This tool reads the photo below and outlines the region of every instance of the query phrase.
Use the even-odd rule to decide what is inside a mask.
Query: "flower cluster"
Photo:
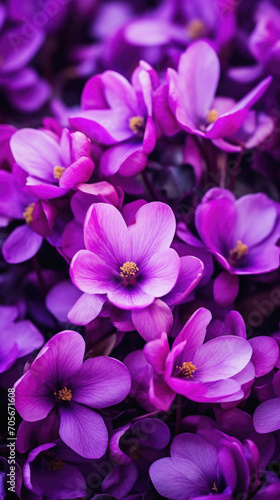
[[[0,1],[0,330],[0,389],[2,414],[8,410],[8,426],[1,431],[0,498],[12,494],[21,500],[204,500],[280,500],[280,285],[280,111],[280,8],[278,0],[172,0],[152,1],[24,0]]]

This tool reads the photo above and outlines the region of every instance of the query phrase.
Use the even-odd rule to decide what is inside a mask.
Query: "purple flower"
[[[18,182],[23,178],[23,182],[25,182],[25,174],[20,168],[15,168],[13,174],[5,171],[0,171],[1,198],[0,201],[0,226],[5,226],[11,221],[15,219],[23,219],[26,223],[13,230],[6,239],[2,248],[3,255],[6,261],[10,263],[17,263],[25,261],[29,259],[35,255],[41,246],[44,237],[48,238],[52,235],[57,214],[57,210],[53,203],[42,200],[37,200],[35,197],[24,192]]]
[[[249,489],[250,475],[249,465],[242,445],[236,440],[222,439],[223,435],[216,434],[216,442],[214,442],[214,431],[211,443],[211,433],[208,440],[198,435],[187,433],[176,436],[171,445],[171,457],[161,459],[153,463],[150,468],[150,477],[159,494],[171,500],[197,498],[211,499],[216,497],[226,500],[243,497]],[[257,454],[256,447],[254,450]]]
[[[252,354],[252,349],[249,343],[243,338],[231,336],[225,336],[219,337],[203,344],[206,333],[206,328],[211,318],[211,313],[207,309],[201,308],[193,314],[175,340],[170,351],[167,335],[163,333],[161,338],[148,342],[144,348],[144,353],[148,362],[152,365],[154,373],[150,381],[149,396],[151,402],[158,408],[166,411],[178,393],[194,401],[203,402],[226,402],[238,400],[244,395],[240,385],[254,378],[254,369],[250,361]]]
[[[49,98],[51,93],[51,89],[49,85],[44,79],[40,78],[38,74],[34,69],[27,66],[30,61],[40,49],[44,41],[44,34],[33,25],[29,31],[28,36],[24,35],[26,27],[26,21],[25,19],[12,26],[7,24],[3,29],[0,36],[0,51],[1,55],[0,78],[0,87],[7,96],[12,105],[21,111],[29,113],[35,111],[45,103]],[[0,26],[5,17],[1,3],[0,22]]]
[[[1,334],[0,357],[0,372],[3,372],[9,369],[17,359],[23,357],[42,346],[44,342],[44,338],[30,320],[24,320],[16,321],[19,315],[18,307],[12,306],[0,306],[0,324]]]
[[[184,300],[186,296],[196,285],[202,274],[202,263],[196,258],[187,256],[180,259],[176,251],[170,248],[174,234],[175,218],[171,209],[165,203],[153,202],[139,207],[137,203],[124,212],[125,220],[113,205],[99,203],[92,206],[87,213],[84,226],[84,238],[86,250],[80,250],[73,258],[70,268],[72,282],[85,293],[79,300],[79,308],[71,309],[69,319],[80,324],[81,316],[78,310],[83,304],[89,312],[87,322],[97,317],[106,299],[115,306],[126,311],[130,322],[146,340],[160,336],[162,331],[169,331],[174,321],[170,307]]]
[[[23,419],[29,422],[34,422],[44,419],[55,407],[59,421],[59,434],[62,440],[72,449],[85,458],[99,458],[105,453],[108,442],[108,433],[102,417],[91,408],[98,410],[118,403],[124,399],[130,390],[130,378],[127,368],[118,360],[106,357],[98,357],[86,360],[83,364],[85,343],[81,335],[70,330],[61,332],[48,341],[35,359],[30,368],[15,385],[16,391],[16,407]]]
[[[138,492],[148,485],[142,480],[147,474],[149,466],[155,459],[161,456],[159,450],[163,450],[168,444],[170,439],[170,432],[168,426],[160,420],[147,417],[126,425],[114,431],[110,438],[108,447],[110,458],[113,463],[113,469],[105,479],[102,484],[102,491],[118,498],[123,498],[134,486]]]
[[[40,199],[46,200],[59,197],[65,195],[69,189],[75,188],[79,184],[88,181],[94,169],[94,164],[90,157],[90,152],[89,141],[84,135],[79,132],[70,134],[68,129],[63,129],[61,137],[56,136],[53,132],[46,130],[26,129],[19,130],[12,136],[10,144],[13,155],[18,165],[29,174],[26,180],[25,191],[30,194],[35,196]]]
[[[41,445],[30,452],[23,468],[23,477],[25,486],[35,495],[59,499],[69,499],[86,496],[86,481],[78,467],[71,462],[78,461],[80,457],[67,448],[62,442],[58,441],[57,443],[48,443]]]
[[[93,76],[86,84],[82,97],[82,110],[76,117],[68,119],[72,126],[84,133],[95,142],[112,147],[106,150],[102,156],[100,166],[103,175],[108,176],[118,173],[125,176],[134,175],[145,167],[148,155],[154,149],[156,141],[156,132],[153,115],[152,91],[159,85],[156,71],[146,63],[142,61],[132,74],[132,85],[121,75],[113,71],[107,71],[102,74]]]
[[[77,287],[87,294],[106,294],[110,302],[121,309],[134,310],[145,308],[151,304],[156,297],[161,297],[170,291],[175,284],[178,276],[180,261],[176,252],[170,247],[175,231],[175,218],[171,209],[163,203],[153,202],[142,207],[138,210],[132,224],[127,226],[119,211],[111,205],[101,203],[92,205],[87,214],[84,226],[84,235],[86,250],[79,251],[72,260],[70,271],[72,280]]]
[[[182,2],[176,1],[171,2],[167,0],[162,2],[158,7],[141,18],[128,23],[124,30],[124,36],[127,42],[135,46],[145,47],[158,48],[157,52],[158,58],[162,58],[165,53],[172,56],[172,46],[176,45],[184,47],[195,39],[207,37],[215,39],[217,45],[221,45],[229,41],[233,35],[235,26],[234,17],[234,6],[229,4],[228,0],[214,0],[206,4],[201,0],[194,0],[191,2]]]
[[[211,45],[204,41],[199,41],[192,44],[181,57],[178,68],[178,73],[169,67],[167,74],[169,93],[169,104],[182,128],[190,133],[213,140],[219,145],[218,139],[233,136],[240,128],[248,115],[250,109],[260,98],[271,82],[271,76],[265,79],[240,101],[234,104],[225,110],[224,105],[224,100],[215,99],[215,94],[218,86],[220,75],[220,65],[218,57]]]
[[[214,188],[208,191],[197,208],[195,215],[196,228],[205,246],[216,258],[221,265],[231,274],[259,274],[268,272],[278,268],[279,264],[279,247],[275,245],[280,235],[279,226],[279,209],[277,204],[262,193],[249,194],[236,200],[233,194],[226,189]],[[201,246],[201,242],[189,233],[181,222],[178,226],[178,235],[186,241],[195,246]]]

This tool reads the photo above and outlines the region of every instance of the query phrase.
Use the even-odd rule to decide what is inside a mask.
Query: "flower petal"
[[[107,298],[106,295],[93,294],[89,294],[83,293],[69,311],[67,317],[69,321],[77,325],[86,325],[96,318],[99,314],[101,310],[103,305]]]
[[[119,284],[115,277],[118,277],[117,269],[110,269],[106,263],[104,263],[102,259],[88,250],[79,250],[72,260],[70,268],[70,274],[72,281],[79,289],[88,294],[100,294],[115,290]]]
[[[176,283],[180,266],[180,259],[176,251],[170,248],[169,249],[163,250],[150,257],[149,261],[141,268],[140,266],[140,273],[143,272],[143,279],[139,283],[140,288],[146,293],[155,297],[161,297],[170,291]]]
[[[28,260],[34,256],[38,251],[41,246],[43,239],[43,237],[34,232],[27,224],[25,224],[15,229],[8,237],[5,241],[2,248],[3,255],[5,259],[8,263],[15,264]]]
[[[144,309],[136,309],[132,311],[132,319],[133,323],[139,334],[143,337],[146,342],[148,342],[157,338],[160,338],[163,332],[168,333],[170,332],[173,322],[173,315],[168,305],[159,299],[156,299]]]
[[[272,432],[280,429],[280,398],[276,398],[264,402],[259,405],[255,411],[253,418],[254,427],[257,432],[262,434]]]
[[[72,389],[73,401],[98,409],[113,405],[123,401],[130,391],[131,381],[129,372],[125,365],[118,360],[109,357],[102,356],[86,360],[77,375]]]
[[[24,420],[31,422],[44,419],[51,411],[55,404],[55,397],[51,395],[50,388],[48,386],[29,370],[29,371],[18,380],[15,385],[15,393],[16,409]]]
[[[119,211],[112,205],[103,203],[99,203],[91,206],[86,215],[84,226],[84,236],[86,248],[96,254],[106,263],[111,266],[114,262],[119,266],[126,262],[131,260],[131,247],[127,227],[123,218]]]
[[[240,337],[230,336],[225,336],[213,339],[199,347],[195,353],[192,360],[185,360],[188,361],[192,361],[197,368],[195,375],[195,379],[200,381],[207,382],[227,379],[233,376],[242,370],[249,362],[252,355],[252,349],[248,341]]]
[[[160,251],[169,248],[173,239],[175,233],[176,225],[174,214],[169,206],[160,202],[151,202],[141,207],[135,215],[135,222],[129,226],[128,230],[131,238],[132,246],[132,259],[140,266],[142,259],[148,260],[150,258],[156,253]]]
[[[69,403],[71,404],[63,406],[61,405],[59,409],[60,417],[60,423],[59,434],[63,442],[81,456],[85,458],[93,459],[102,457],[106,451],[108,443],[108,432],[102,417],[92,410],[88,408],[73,402]]]

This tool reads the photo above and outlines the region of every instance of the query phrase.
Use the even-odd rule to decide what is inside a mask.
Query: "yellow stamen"
[[[68,389],[65,385],[65,387],[57,392],[54,392],[55,397],[56,395],[57,400],[64,401],[71,401],[72,397],[72,393],[71,389]]]
[[[178,366],[175,367],[180,370],[180,374],[179,372],[178,377],[187,378],[193,378],[193,374],[197,369],[197,367],[191,362],[183,362],[182,367]]]
[[[140,116],[134,116],[136,117],[132,117],[129,121],[129,126],[131,130],[132,130],[134,134],[143,134],[144,130],[144,118]]]
[[[24,209],[23,215],[22,213],[24,220],[25,218],[26,223],[29,224],[33,221],[33,214],[35,206],[35,202],[31,203]]]
[[[212,109],[208,111],[206,118],[207,123],[210,124],[214,123],[218,118],[219,116],[218,111],[216,109]]]
[[[188,36],[192,39],[197,39],[205,35],[206,31],[204,23],[200,20],[200,19],[196,18],[194,19],[188,23],[187,28],[187,32]]]
[[[215,482],[214,483],[212,489],[213,492],[217,493],[218,491],[218,489]]]
[[[238,240],[237,243],[236,247],[229,252],[229,261],[233,263],[234,263],[239,260],[245,255],[248,253],[248,246],[244,244],[243,244],[241,240]]]
[[[56,166],[54,168],[53,174],[55,179],[56,179],[60,180],[62,176],[63,172],[64,174],[65,169],[64,167]]]
[[[135,279],[135,276],[136,274],[139,270],[138,265],[133,262],[131,262],[127,261],[127,262],[123,264],[120,268],[120,276],[124,278],[124,280],[128,283],[133,283]]]
[[[49,459],[47,462],[47,466],[49,470],[53,470],[53,471],[57,470],[61,470],[64,466],[64,462],[58,457],[56,457]]]

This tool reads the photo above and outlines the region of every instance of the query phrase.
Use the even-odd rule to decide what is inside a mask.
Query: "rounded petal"
[[[72,389],[73,401],[98,409],[113,405],[123,401],[130,391],[131,381],[129,372],[125,365],[118,360],[109,357],[102,356],[86,360],[77,375]]]
[[[181,57],[178,68],[179,77],[180,81],[179,88],[181,95],[181,104],[187,112],[195,124],[204,123],[208,111],[211,109],[218,84],[220,73],[220,65],[218,57],[215,51],[210,44],[204,41],[199,41],[190,45],[189,47]]]
[[[66,330],[57,334],[48,341],[35,359],[31,366],[30,371],[42,384],[46,384],[54,390],[53,388],[58,386],[62,388],[75,376],[77,372],[82,366],[85,349],[85,343],[83,337],[78,333],[72,330]]]
[[[88,408],[73,402],[68,405],[60,406],[59,410],[60,416],[60,423],[59,434],[63,442],[81,456],[85,458],[94,459],[101,458],[106,451],[108,443],[108,432],[102,417],[92,410]]]
[[[69,311],[67,317],[69,321],[77,325],[86,325],[96,318],[99,314],[107,298],[106,295],[89,294],[83,293],[78,299]]]
[[[60,187],[69,189],[73,188],[79,184],[85,182],[89,180],[92,174],[94,169],[94,165],[93,161],[89,158],[83,156],[80,158],[66,169],[63,173],[61,178],[59,182]]]
[[[142,259],[148,260],[148,259],[161,250],[164,250],[170,247],[175,233],[176,225],[175,217],[171,208],[163,202],[151,202],[141,207],[135,215],[134,223],[130,225],[128,229],[131,238],[132,250],[132,259],[139,266],[141,263]]]
[[[82,291],[89,294],[100,294],[115,290],[119,282],[114,279],[117,274],[117,268],[110,268],[107,263],[104,263],[102,259],[88,250],[80,250],[72,259],[70,270],[70,275],[73,283]]]
[[[127,227],[123,218],[119,211],[113,205],[102,203],[98,203],[91,206],[88,211],[85,219],[84,228],[84,233],[85,245],[87,249],[93,252],[101,258],[104,262],[111,266],[115,263],[118,267],[131,260],[131,247]]]
[[[55,405],[55,398],[51,391],[49,386],[43,383],[37,376],[32,374],[30,370],[17,381],[15,385],[15,393],[16,409],[24,420],[31,422],[44,419],[48,415]]]
[[[177,500],[179,499],[186,500],[192,496],[197,496],[198,491],[194,484],[176,467],[171,458],[163,458],[156,461],[150,467],[149,473],[152,483],[160,495],[171,500]]]
[[[153,303],[142,309],[132,310],[132,320],[135,327],[139,334],[143,337],[146,342],[148,342],[157,338],[160,338],[163,332],[169,333],[171,329],[173,322],[173,315],[171,310],[168,305],[159,299],[156,299],[152,302]]]
[[[46,306],[56,319],[57,318],[60,322],[67,322],[67,315],[71,308],[80,297],[82,293],[72,284],[70,280],[63,280],[50,289],[46,297]],[[63,300],[60,298],[63,297]]]
[[[280,429],[280,398],[276,398],[264,402],[259,405],[255,411],[253,418],[254,427],[257,432],[262,434],[272,432]]]
[[[170,291],[176,283],[180,266],[180,259],[176,251],[170,248],[156,253],[149,260],[142,268],[140,266],[140,273],[143,269],[143,278],[139,283],[140,288],[146,293],[155,297],[161,297]]]
[[[251,360],[254,365],[256,377],[259,377],[265,375],[271,371],[275,366],[277,362],[279,355],[279,348],[277,343],[275,339],[271,337],[261,336],[250,339],[249,342],[253,350],[253,352]]]
[[[8,263],[15,264],[28,260],[34,256],[38,251],[41,246],[43,239],[43,237],[34,232],[28,225],[22,225],[14,230],[8,237],[5,241],[2,248],[3,255],[5,259]]]
[[[174,286],[171,290],[163,299],[168,305],[176,305],[184,301],[186,298],[197,285],[201,279],[203,274],[204,266],[201,260],[195,257],[189,256],[185,256],[180,258],[180,268],[178,277],[176,282]]]
[[[227,307],[232,304],[235,300],[238,294],[239,290],[239,279],[236,275],[232,275],[223,270],[217,277],[214,282],[213,291],[215,302],[221,307]]]
[[[185,360],[188,361],[192,361],[197,368],[195,375],[195,379],[200,381],[207,382],[222,380],[232,377],[243,369],[249,362],[252,355],[252,349],[248,341],[240,337],[228,336],[218,337],[207,342],[197,349],[192,360]]]
[[[236,240],[240,240],[248,246],[251,247],[265,240],[275,228],[278,215],[276,204],[265,195],[261,193],[243,196],[236,201],[237,216],[236,225],[234,233],[234,237]],[[279,236],[275,233],[275,242]]]

